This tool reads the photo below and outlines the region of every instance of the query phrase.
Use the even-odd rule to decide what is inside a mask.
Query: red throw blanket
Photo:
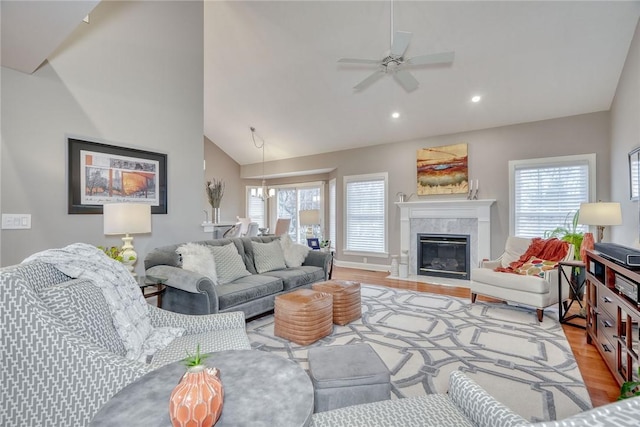
[[[517,273],[516,270],[519,268],[533,257],[539,258],[543,260],[552,261],[560,261],[566,256],[569,248],[569,243],[565,241],[555,238],[547,239],[547,240],[537,237],[532,239],[532,242],[526,251],[518,260],[510,263],[508,268],[501,267],[497,267],[494,271]]]

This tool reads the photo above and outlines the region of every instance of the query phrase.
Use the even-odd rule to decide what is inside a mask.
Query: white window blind
[[[558,227],[571,226],[572,217],[579,208],[581,203],[589,201],[589,195],[590,169],[588,160],[569,160],[564,162],[550,159],[548,164],[541,163],[529,165],[525,164],[515,165],[513,172],[514,198],[513,202],[515,235],[523,237],[543,237],[545,232],[553,230]],[[588,231],[585,226],[579,225],[578,231]]]
[[[257,222],[260,228],[265,227],[265,202],[258,197],[251,196],[251,188],[258,188],[256,187],[247,187],[247,217],[251,219],[253,222]]]
[[[334,250],[336,246],[336,237],[337,233],[336,230],[337,226],[336,221],[336,216],[337,208],[336,203],[337,199],[336,178],[329,180],[329,238],[331,242],[331,249]]]
[[[373,175],[345,177],[345,229],[344,233],[345,239],[345,250],[357,252],[386,253],[386,174],[371,174]]]

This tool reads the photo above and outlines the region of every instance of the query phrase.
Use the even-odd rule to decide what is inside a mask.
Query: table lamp
[[[317,209],[312,209],[310,210],[303,210],[299,212],[300,222],[300,226],[307,226],[306,238],[314,238],[313,231],[313,225],[320,225],[320,211]]]
[[[597,243],[602,241],[605,226],[616,225],[622,224],[621,210],[620,203],[614,202],[598,202],[594,203],[582,203],[579,210],[578,223],[586,225],[593,225],[597,226]]]
[[[137,254],[132,243],[133,239],[130,234],[151,233],[151,207],[149,204],[137,203],[110,203],[103,206],[104,230],[104,235],[113,235],[122,234],[126,235],[122,239],[124,243],[122,247],[122,262],[135,278],[134,265],[137,260]]]

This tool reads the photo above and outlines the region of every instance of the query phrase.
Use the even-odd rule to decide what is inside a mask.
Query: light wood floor
[[[603,405],[615,401],[619,394],[619,386],[594,346],[586,343],[585,330],[562,324],[564,331],[577,362],[594,407]],[[470,298],[470,290],[466,288],[428,284],[403,280],[386,279],[389,273],[346,268],[335,267],[333,273],[333,279],[358,281],[362,283],[381,285],[396,288],[447,295],[457,297]]]

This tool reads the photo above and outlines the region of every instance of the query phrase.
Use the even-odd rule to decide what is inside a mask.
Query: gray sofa
[[[252,274],[223,285],[216,285],[207,276],[181,268],[181,260],[176,251],[182,243],[156,248],[147,255],[144,261],[146,275],[167,277],[167,287],[162,300],[162,309],[187,314],[209,314],[221,312],[243,311],[247,319],[273,310],[275,296],[301,288],[310,288],[313,283],[328,280],[332,261],[332,254],[318,251],[310,251],[301,266],[271,271],[260,274],[256,270],[252,242],[268,243],[280,238],[275,236],[260,236],[225,239],[218,239],[195,242],[202,245],[223,246],[233,242],[242,258],[246,268]]]

